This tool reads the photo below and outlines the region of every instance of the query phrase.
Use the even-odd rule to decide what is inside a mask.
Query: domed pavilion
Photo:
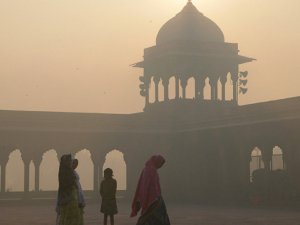
[[[239,65],[245,63],[250,62],[254,59],[239,55],[238,43],[226,43],[223,32],[218,25],[198,11],[190,0],[185,6],[179,13],[164,24],[159,31],[156,38],[156,45],[148,48],[144,49],[144,60],[133,65],[135,67],[144,68],[144,74],[140,78],[141,83],[142,81],[140,94],[145,97],[145,111],[152,109],[171,108],[173,103],[177,107],[183,105],[200,106],[217,105],[215,103],[237,105],[238,97],[238,83]],[[187,85],[190,78],[194,78],[194,98],[187,99]],[[231,75],[232,91],[232,98],[226,98],[226,91],[225,87],[229,73]],[[210,87],[210,95],[209,99],[204,99],[204,88],[206,81]],[[151,83],[154,83],[154,96],[150,96],[155,100],[152,102],[149,101],[150,95],[149,90]],[[170,78],[175,78],[175,90],[170,90],[169,85]],[[159,101],[160,97],[159,89],[160,81],[163,86],[163,101]],[[169,95],[171,91],[176,98],[170,99]],[[217,88],[219,80],[222,88]],[[218,89],[220,89],[221,94],[218,93]]]

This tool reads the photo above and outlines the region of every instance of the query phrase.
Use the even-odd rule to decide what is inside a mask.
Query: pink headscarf
[[[158,173],[157,174],[157,169],[159,169],[165,163],[165,159],[160,155],[154,155],[146,162],[145,167],[142,172],[140,176],[135,195],[132,204],[132,208],[131,217],[136,216],[139,210],[137,207],[137,203],[139,202],[142,209],[141,215],[142,214],[146,211],[146,210],[157,198],[161,196],[161,191]]]

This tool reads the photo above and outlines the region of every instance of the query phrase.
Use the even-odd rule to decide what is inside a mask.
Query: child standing
[[[110,219],[110,225],[114,225],[114,215],[118,213],[116,201],[116,196],[117,182],[113,177],[113,170],[109,168],[108,168],[104,170],[104,179],[101,183],[100,188],[100,194],[102,198],[101,211],[104,215],[104,225],[107,225],[107,218],[109,215]]]

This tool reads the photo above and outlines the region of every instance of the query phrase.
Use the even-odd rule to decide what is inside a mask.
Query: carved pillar
[[[168,78],[164,78],[162,81],[164,88],[164,101],[168,101],[169,99],[169,79]]]
[[[205,79],[201,77],[201,78],[198,79],[198,97],[200,100],[204,100],[204,91],[205,83]]]
[[[186,92],[187,82],[187,78],[181,78],[181,82],[182,92],[182,98],[185,99],[186,99]]]
[[[100,163],[96,161],[94,163],[94,167],[93,176],[94,174],[93,181],[93,188],[94,192],[97,192],[99,189],[99,185],[100,171],[99,173],[100,167]]]
[[[149,94],[150,80],[148,80],[146,81],[145,79],[145,93],[146,91],[145,96],[145,105],[146,107],[149,103]]]
[[[262,159],[264,163],[264,166],[267,171],[269,171],[273,168],[271,168],[272,155],[273,151],[272,153],[272,148],[264,148],[262,151]]]
[[[214,100],[214,91],[213,80],[212,82],[211,77],[209,81],[211,93],[211,100]]]
[[[198,76],[194,76],[195,82],[195,99],[199,99],[199,77]]]
[[[215,99],[213,99],[217,101],[218,99],[218,79],[216,79],[214,83],[214,93]]]
[[[38,155],[40,156],[36,156],[33,158],[33,162],[35,167],[35,189],[34,187],[35,192],[39,192],[40,188],[40,167],[42,159],[42,156]]]
[[[98,193],[99,191],[99,179],[102,172],[103,165],[105,161],[105,153],[103,153],[95,152],[91,153],[91,158],[94,165],[93,178],[93,189],[95,193]],[[100,172],[101,170],[101,174]]]
[[[176,75],[175,80],[175,99],[179,99],[179,79]]]
[[[211,100],[213,100],[213,101],[218,99],[218,93],[217,82],[217,78],[215,77],[210,77],[210,83],[209,81],[211,88]]]
[[[238,103],[238,70],[231,72],[231,76],[233,87],[233,101],[236,103]]]
[[[153,80],[154,80],[155,88],[155,102],[158,102],[159,100],[159,87],[160,77],[155,76]]]
[[[222,101],[225,101],[226,99],[226,85],[227,79],[226,75],[222,75],[224,76],[221,76],[220,80],[222,87]]]
[[[29,167],[31,160],[31,155],[29,154],[22,154],[22,158],[24,163],[24,192],[25,194],[29,192],[29,171],[30,167]]]

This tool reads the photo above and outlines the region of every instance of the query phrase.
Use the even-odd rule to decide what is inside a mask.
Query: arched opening
[[[195,79],[194,77],[190,77],[187,81],[186,96],[187,99],[191,99],[195,98]]]
[[[93,163],[91,159],[91,154],[89,150],[85,149],[83,149],[75,154],[75,158],[78,159],[79,164],[76,170],[79,176],[81,185],[83,190],[93,190]]]
[[[283,170],[284,168],[283,152],[281,148],[279,146],[275,146],[273,149],[272,159],[271,166],[272,170],[279,170],[277,169]]]
[[[57,158],[57,154],[55,150],[51,149],[44,153],[42,159],[40,166],[40,191],[50,191],[57,190],[58,188],[58,178],[59,162]]]
[[[127,182],[126,171],[127,170],[125,161],[124,160],[124,156],[122,152],[118,150],[112,150],[107,154],[105,158],[105,162],[103,166],[103,171],[107,168],[111,168],[112,169],[114,173],[114,177],[117,181],[117,189],[120,190],[126,190],[127,186]],[[103,175],[103,173],[102,172],[102,177]]]
[[[24,164],[21,155],[21,150],[17,149],[10,153],[8,162],[6,166],[6,182],[5,180],[6,186],[6,191],[9,192],[24,191]]]
[[[229,72],[227,75],[227,81],[225,85],[225,99],[229,101],[233,100],[233,87],[232,82],[231,75]]]
[[[203,92],[204,96],[204,100],[211,100],[211,87],[209,81],[210,83],[209,78],[208,76],[205,80],[205,84]]]
[[[257,147],[256,147],[252,150],[251,154],[250,169],[250,179],[252,179],[252,175],[253,171],[257,170],[258,169],[264,168],[264,164],[262,158],[262,154],[261,150]]]
[[[32,159],[29,165],[29,191],[34,191],[35,185],[35,167],[33,162]]]
[[[174,76],[170,78],[169,81],[169,99],[172,100],[170,99],[175,99],[176,95],[176,80]]]

